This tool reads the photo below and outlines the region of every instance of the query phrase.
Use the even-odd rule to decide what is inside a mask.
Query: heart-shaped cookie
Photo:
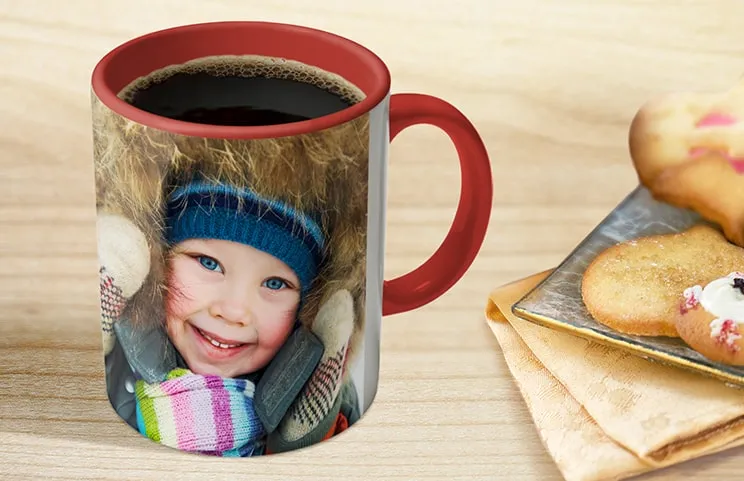
[[[648,102],[639,109],[630,126],[629,137],[630,155],[640,183],[646,187],[656,199],[680,207],[695,210],[703,217],[721,226],[727,239],[740,246],[744,246],[744,158],[744,82],[729,90],[717,93],[671,93]]]

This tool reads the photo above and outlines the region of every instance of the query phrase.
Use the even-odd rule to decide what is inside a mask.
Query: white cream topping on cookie
[[[738,323],[744,322],[744,293],[738,288],[734,286],[734,279],[739,278],[744,279],[744,274],[738,272],[734,272],[725,277],[719,278],[712,281],[705,286],[700,294],[699,301],[703,308],[718,318],[732,320]]]
[[[710,322],[710,336],[733,352],[739,352],[739,347],[735,342],[742,338],[738,328],[739,324],[744,323],[744,272],[731,272],[728,276],[716,279],[707,284],[701,291],[698,285],[685,291],[685,298],[689,303],[688,294],[693,300],[697,300],[704,309],[714,315],[715,319]]]

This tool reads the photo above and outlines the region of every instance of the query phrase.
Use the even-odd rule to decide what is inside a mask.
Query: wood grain
[[[40,1],[0,0],[0,329],[0,478],[9,480],[240,479],[283,480],[375,479],[396,480],[558,480],[562,478],[541,443],[482,313],[488,291],[496,285],[555,266],[637,183],[627,153],[627,127],[638,106],[650,97],[669,90],[720,90],[736,82],[744,71],[743,3],[737,1],[623,0],[490,0],[262,1],[216,0]],[[298,23],[333,31],[368,46],[385,60],[393,75],[393,92],[421,92],[442,97],[457,106],[479,129],[491,155],[495,182],[492,223],[481,254],[464,278],[446,294],[422,309],[384,319],[379,389],[374,404],[354,429],[312,449],[281,456],[236,461],[189,456],[155,445],[136,435],[114,415],[105,396],[98,326],[89,83],[92,66],[110,49],[136,35],[179,24],[228,19],[254,19]],[[390,150],[386,277],[398,276],[416,267],[436,249],[448,230],[459,195],[457,159],[446,135],[430,127],[413,127],[396,138]],[[646,475],[641,479],[672,480],[685,476],[700,480],[735,479],[744,467],[743,450],[733,450]]]

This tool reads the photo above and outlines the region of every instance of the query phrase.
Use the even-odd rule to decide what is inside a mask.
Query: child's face
[[[285,341],[293,327],[300,298],[299,280],[293,271],[279,259],[244,244],[220,240],[193,239],[185,241],[175,246],[170,263],[166,324],[169,337],[192,371],[198,374],[233,377],[257,371],[267,365]]]

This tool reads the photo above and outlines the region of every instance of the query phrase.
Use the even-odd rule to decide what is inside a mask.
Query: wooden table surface
[[[0,478],[9,480],[236,479],[287,480],[375,479],[396,480],[561,480],[561,476],[542,445],[482,313],[487,294],[494,286],[555,266],[637,183],[627,152],[627,127],[638,106],[650,97],[669,90],[721,90],[734,84],[744,72],[744,2],[732,1],[628,0],[502,0],[246,1],[129,0],[125,2],[82,0],[0,0],[0,323]],[[380,383],[376,400],[362,421],[341,437],[292,455],[233,461],[185,455],[155,445],[132,432],[112,411],[105,396],[98,318],[98,294],[88,79],[95,62],[109,50],[133,36],[178,24],[238,19],[283,21],[327,29],[368,46],[385,60],[393,75],[393,92],[415,91],[440,96],[460,108],[480,130],[492,159],[495,190],[490,230],[478,259],[463,279],[445,295],[423,308],[383,320]],[[386,276],[390,278],[415,268],[439,246],[453,217],[459,191],[456,155],[445,134],[431,127],[413,127],[396,138],[390,151]],[[683,476],[712,481],[744,470],[744,450],[738,449],[663,470],[640,479],[673,480]]]

